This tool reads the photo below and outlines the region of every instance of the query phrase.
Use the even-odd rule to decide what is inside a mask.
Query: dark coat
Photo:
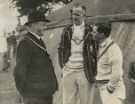
[[[17,89],[18,89],[20,93],[24,96],[51,96],[57,89],[57,81],[53,66],[49,56],[46,50],[46,48],[43,42],[44,41],[42,41],[38,39],[30,33],[27,33],[24,37],[20,42],[17,48],[16,65],[14,73],[15,80]]]
[[[130,63],[129,67],[129,71],[128,75],[129,79],[134,79],[135,81],[135,61],[134,61]]]
[[[95,77],[97,73],[97,45],[96,43],[92,38],[91,32],[92,30],[91,26],[88,24],[86,24],[85,27],[85,33],[83,38],[84,40],[83,50],[84,64],[85,73],[86,77],[90,83],[93,83],[95,81]],[[61,40],[59,47],[59,61],[61,68],[63,68],[65,64],[68,60],[68,59],[71,54],[71,42],[73,31],[72,33],[73,29],[72,31],[72,25],[69,26],[66,27],[66,29],[65,27],[62,33]]]

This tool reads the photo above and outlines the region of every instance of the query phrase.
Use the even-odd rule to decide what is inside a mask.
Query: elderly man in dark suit
[[[16,65],[14,73],[15,78],[16,86],[23,98],[24,104],[52,104],[52,96],[55,92],[57,89],[57,81],[53,66],[48,53],[47,53],[45,44],[44,43],[41,38],[43,29],[44,29],[46,20],[43,14],[38,11],[35,11],[29,15],[28,18],[28,23],[26,23],[26,24],[28,28],[28,32],[20,42],[17,48]]]

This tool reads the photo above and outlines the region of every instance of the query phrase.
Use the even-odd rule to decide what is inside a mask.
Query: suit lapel
[[[28,33],[27,36],[27,38],[33,42],[34,44],[40,48],[44,49],[45,51],[46,49],[46,47],[44,43],[41,39],[39,39],[30,33]]]

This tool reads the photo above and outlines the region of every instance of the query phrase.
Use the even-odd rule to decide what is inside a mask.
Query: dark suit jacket
[[[30,33],[27,33],[24,37],[20,42],[17,48],[16,65],[14,73],[15,78],[16,86],[20,93],[24,96],[51,96],[57,89],[57,81],[56,76],[54,72],[54,68],[48,54],[45,50],[46,50],[46,48],[43,42]]]

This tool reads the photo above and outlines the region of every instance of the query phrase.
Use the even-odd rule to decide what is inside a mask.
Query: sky
[[[7,31],[5,32],[9,32],[15,29],[15,27],[17,24],[17,16],[19,15],[16,9],[14,8],[9,7],[11,6],[11,5],[9,0],[0,0],[0,34],[2,34],[2,32]]]
[[[11,0],[0,0],[0,35],[4,32],[8,33],[9,32],[10,32],[15,29],[15,28],[17,24],[17,16],[20,14],[18,13],[16,8],[13,8],[12,3],[11,5]],[[27,17],[22,17],[21,20],[21,24],[23,24],[27,21]]]

